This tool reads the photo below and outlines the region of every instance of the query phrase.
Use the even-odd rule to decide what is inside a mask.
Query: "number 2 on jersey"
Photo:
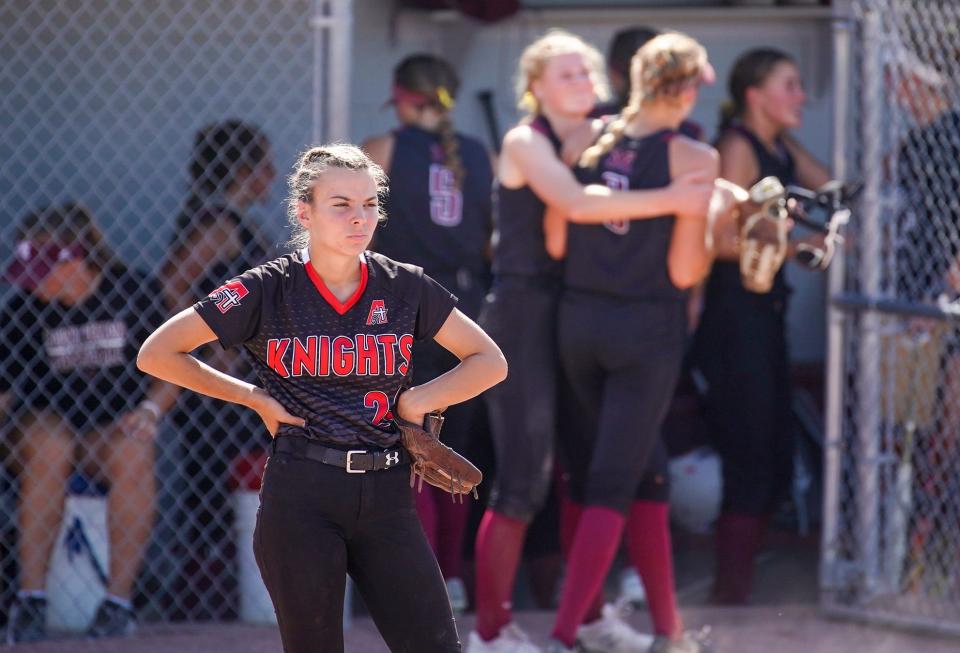
[[[369,391],[364,397],[364,407],[370,409],[374,409],[374,415],[371,421],[372,424],[379,425],[386,419],[392,419],[390,412],[389,400],[386,394],[381,391]]]

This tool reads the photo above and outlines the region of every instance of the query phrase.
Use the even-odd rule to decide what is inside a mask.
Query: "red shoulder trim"
[[[308,259],[304,264],[308,276],[321,295],[327,302],[339,315],[343,315],[353,307],[358,301],[364,292],[368,281],[368,267],[365,261],[360,262],[361,268],[361,277],[360,282],[356,290],[346,301],[342,302],[329,290],[320,276],[312,266]]]

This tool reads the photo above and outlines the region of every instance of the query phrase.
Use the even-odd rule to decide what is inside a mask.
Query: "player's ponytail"
[[[443,164],[453,172],[456,188],[461,188],[466,172],[460,156],[458,144],[450,114],[455,105],[455,100],[460,84],[459,78],[452,66],[444,60],[431,54],[416,54],[407,57],[396,66],[393,77],[394,89],[394,102],[403,100],[425,107],[429,106],[441,114],[437,127],[444,156]]]
[[[624,108],[622,112],[607,123],[597,141],[583,152],[578,162],[578,166],[590,168],[596,167],[602,157],[610,151],[622,137],[627,125],[638,114],[639,108],[631,104]]]
[[[600,138],[581,155],[579,165],[583,167],[595,167],[603,156],[609,152],[622,137],[627,126],[647,104],[657,101],[673,101],[685,89],[701,80],[705,74],[713,74],[709,66],[705,49],[694,39],[681,33],[671,32],[659,35],[650,40],[636,52],[631,62],[631,92],[629,102],[621,113],[606,125]]]
[[[298,217],[299,206],[301,202],[308,204],[312,202],[315,183],[329,170],[334,168],[355,171],[367,171],[373,176],[380,201],[380,224],[387,220],[382,208],[388,191],[388,179],[382,168],[371,159],[358,147],[352,144],[334,143],[309,148],[299,155],[293,168],[293,172],[288,178],[287,217],[291,230],[291,237],[288,242],[289,246],[295,249],[305,247],[309,242],[309,235],[300,223]]]
[[[444,165],[451,170],[454,176],[455,185],[458,189],[462,188],[462,183],[465,176],[465,170],[459,152],[459,146],[453,126],[449,116],[445,114],[441,118],[438,124],[438,131],[444,153]]]
[[[773,48],[758,48],[747,52],[740,56],[733,65],[728,81],[728,91],[730,99],[721,106],[719,125],[721,132],[730,127],[734,121],[741,119],[747,110],[747,91],[751,88],[762,86],[775,67],[782,62],[794,63],[794,59],[784,52]]]

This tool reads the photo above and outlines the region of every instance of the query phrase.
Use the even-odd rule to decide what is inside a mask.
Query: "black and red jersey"
[[[308,250],[300,250],[250,270],[224,284],[194,306],[225,348],[242,345],[256,370],[263,388],[292,414],[307,420],[304,428],[281,424],[278,435],[299,435],[337,446],[393,446],[399,439],[391,420],[394,399],[412,371],[413,341],[433,338],[453,309],[458,299],[415,266],[401,263],[369,251],[361,255],[361,282],[353,296],[342,303],[330,292],[310,264]]]
[[[566,288],[638,300],[674,300],[683,298],[684,293],[673,285],[669,277],[667,259],[675,216],[665,215],[646,219],[610,221],[602,224],[569,224],[564,283]],[[673,130],[665,129],[641,138],[621,137],[609,152],[603,156],[594,168],[576,167],[575,174],[582,184],[602,184],[619,191],[655,189],[667,186],[671,180],[669,161],[669,143],[678,133]]]

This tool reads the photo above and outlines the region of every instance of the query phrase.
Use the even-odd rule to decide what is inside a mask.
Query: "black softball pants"
[[[574,500],[587,506],[604,506],[623,513],[635,499],[649,499],[653,491],[643,482],[650,469],[664,466],[666,455],[661,438],[661,428],[678,380],[684,351],[686,317],[683,301],[628,301],[618,298],[568,291],[561,301],[559,315],[559,347],[566,391],[563,414],[570,416],[561,433],[566,468],[570,475],[570,492]]]
[[[708,288],[705,309],[696,337],[693,361],[707,380],[706,413],[723,465],[723,511],[763,517],[769,515],[785,497],[790,487],[794,444],[790,410],[791,393],[785,319],[787,300],[784,295],[751,293],[741,288]]]
[[[352,578],[384,640],[393,653],[446,653],[462,651],[443,579],[415,511],[408,466],[350,475],[344,469],[280,452],[270,457],[264,476],[253,547],[260,571],[275,608],[285,653],[335,653],[343,651],[343,601],[347,573]]]
[[[554,279],[504,277],[497,280],[481,313],[480,324],[501,349],[510,367],[508,378],[484,393],[496,459],[496,471],[489,506],[500,514],[529,523],[546,501],[553,475],[556,432],[558,363],[556,337],[559,281]]]

